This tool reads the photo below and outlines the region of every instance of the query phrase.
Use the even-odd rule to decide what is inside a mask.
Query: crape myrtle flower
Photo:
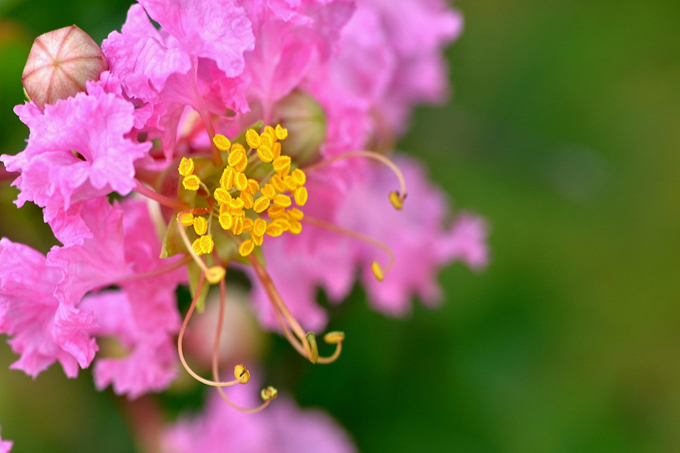
[[[243,364],[234,366],[234,380],[219,380],[219,347],[213,351],[212,380],[193,372],[183,353],[183,337],[193,313],[203,310],[210,285],[219,286],[221,305],[226,297],[226,271],[231,265],[245,270],[253,281],[255,304],[262,323],[280,331],[301,355],[313,363],[328,364],[339,358],[345,334],[331,331],[322,337],[335,351],[321,355],[316,333],[326,327],[326,314],[316,303],[316,290],[323,287],[335,302],[345,297],[359,272],[376,309],[395,315],[407,312],[414,294],[430,305],[439,299],[436,271],[457,258],[477,268],[486,264],[485,227],[482,220],[466,214],[451,222],[446,201],[413,159],[390,159],[393,142],[414,102],[438,100],[445,90],[440,50],[459,30],[459,17],[438,1],[399,0],[407,16],[378,0],[143,0],[131,7],[121,32],[112,32],[102,45],[110,70],[86,84],[86,90],[39,109],[32,101],[15,109],[31,130],[26,150],[16,156],[1,156],[10,171],[18,171],[19,204],[30,200],[44,208],[45,218],[62,244],[44,255],[4,239],[0,250],[17,263],[0,267],[0,328],[21,358],[13,365],[34,376],[57,360],[71,378],[94,360],[99,344],[125,350],[122,357],[96,357],[94,375],[98,389],[108,385],[131,398],[167,387],[175,376],[176,362],[170,343],[176,334],[180,364],[197,380],[214,388],[229,401],[223,388],[248,383],[251,374]],[[174,294],[176,286],[188,282],[193,300],[181,324]],[[262,404],[247,413],[265,408],[278,393],[272,386],[261,391]],[[417,62],[431,78],[416,81],[405,75]],[[134,191],[148,199],[146,203],[133,197],[112,204],[106,196],[114,192],[124,197]],[[360,56],[384,63],[374,75]],[[422,55],[401,41],[410,39],[424,42]]]

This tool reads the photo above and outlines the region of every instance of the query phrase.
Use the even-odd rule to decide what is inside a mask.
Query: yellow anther
[[[287,177],[283,178],[283,182],[287,190],[291,192],[298,188],[299,184],[291,177],[293,176],[285,176]]]
[[[203,254],[200,238],[197,238],[192,244],[192,248],[195,254],[200,256],[201,255]]]
[[[333,332],[328,332],[324,337],[324,341],[329,344],[336,344],[341,342],[344,341],[345,337],[345,333],[340,331],[331,331]]]
[[[231,190],[233,186],[235,173],[233,167],[227,167],[223,172],[220,180],[220,184],[223,189],[227,191]]]
[[[227,204],[232,200],[232,196],[223,188],[221,187],[216,189],[214,193],[214,197],[217,202],[221,204]]]
[[[178,219],[182,225],[186,226],[190,226],[193,225],[194,220],[194,216],[192,213],[186,212],[180,212],[178,215]]]
[[[277,158],[281,155],[281,145],[279,142],[275,142],[272,148],[272,152],[275,160]]]
[[[284,230],[280,224],[276,223],[271,223],[267,226],[266,230],[266,234],[272,237],[276,237],[281,235],[284,231]]]
[[[197,216],[194,220],[193,226],[195,231],[197,235],[201,236],[205,234],[207,232],[208,224],[208,223],[204,217]]]
[[[403,207],[403,202],[404,198],[399,194],[399,192],[394,191],[389,193],[389,200],[392,205],[398,210],[401,210]]]
[[[252,240],[245,240],[239,247],[239,254],[244,257],[250,255],[256,246]]]
[[[275,136],[270,135],[265,132],[259,137],[261,138],[261,142],[260,147],[266,147],[270,149],[270,151],[276,139]]]
[[[254,243],[257,246],[261,246],[263,242],[263,236],[258,236],[251,233],[251,239]]]
[[[182,182],[183,185],[186,190],[195,191],[200,187],[200,179],[195,175],[191,175],[186,177],[185,177]]]
[[[232,210],[237,211],[242,210],[244,206],[244,201],[240,198],[234,198],[230,201],[229,205]]]
[[[273,127],[268,125],[269,126],[265,126],[263,134],[260,136],[265,136],[265,135],[269,136],[272,140],[272,142],[275,142],[276,141],[276,137],[275,130]]]
[[[219,222],[221,226],[224,230],[228,230],[232,228],[234,220],[233,216],[231,214],[224,212],[226,213],[221,213],[219,216]]]
[[[381,267],[377,261],[373,261],[371,265],[371,269],[375,277],[378,281],[383,281],[384,279],[384,275],[383,271]]]
[[[235,179],[235,184],[238,190],[241,191],[245,191],[248,187],[248,179],[244,173],[240,172],[236,174]]]
[[[241,160],[245,158],[245,153],[242,149],[238,148],[234,149],[233,147],[228,158],[228,164],[233,167],[235,167]]]
[[[290,230],[290,223],[287,219],[283,218],[277,218],[279,219],[275,219],[272,223],[280,226],[284,232]]]
[[[274,205],[270,207],[268,211],[268,215],[273,219],[280,217],[285,214],[285,208],[284,208],[280,206]]]
[[[308,193],[306,187],[301,187],[297,189],[296,189],[294,193],[294,195],[295,201],[298,206],[303,206],[306,204],[308,197]]]
[[[255,195],[259,190],[259,184],[256,180],[252,179],[248,179],[248,187],[247,191],[252,195]]]
[[[296,235],[301,233],[302,229],[302,224],[296,220],[292,220],[287,223],[289,223],[289,227],[288,231],[293,234]]]
[[[244,225],[244,221],[243,217],[235,217],[234,220],[232,228],[232,232],[236,235],[240,235],[243,231]]]
[[[303,219],[304,217],[304,213],[300,210],[296,208],[293,208],[287,211],[287,212],[291,219],[298,220],[298,221]]]
[[[260,395],[262,399],[264,402],[274,399],[277,397],[278,393],[277,389],[271,386],[268,387],[262,390]]]
[[[261,213],[265,211],[269,206],[271,202],[270,199],[265,196],[261,196],[254,202],[253,209],[254,209],[256,213]]]
[[[287,190],[282,178],[278,175],[274,175],[271,179],[271,183],[275,190],[279,193],[285,192]]]
[[[248,159],[244,156],[234,167],[235,170],[239,172],[243,172],[246,170],[248,163]]]
[[[246,191],[242,191],[240,195],[240,199],[242,199],[244,203],[244,208],[246,209],[250,209],[252,208],[254,203],[252,194]]]
[[[246,150],[243,145],[242,145],[239,143],[232,143],[231,150],[231,152],[240,151],[245,155],[246,154]]]
[[[201,249],[204,254],[208,254],[212,252],[214,247],[214,242],[211,236],[209,235],[204,235],[199,238],[200,244]]]
[[[288,135],[288,131],[285,127],[284,129],[279,123],[276,127],[275,131],[277,139],[281,140],[285,140]]]
[[[231,143],[229,139],[223,135],[219,134],[218,134],[213,138],[213,142],[217,148],[221,151],[227,151],[231,148]]]
[[[258,148],[257,153],[258,157],[264,162],[267,163],[271,162],[274,158],[273,154],[270,147],[263,144]]]
[[[297,182],[299,186],[303,186],[306,182],[306,175],[304,171],[300,169],[297,169],[293,171],[291,175],[293,179]]]
[[[244,218],[243,221],[243,232],[247,233],[248,232],[252,231],[254,224],[253,220],[249,218]]]
[[[220,282],[224,277],[226,275],[226,271],[223,267],[219,266],[213,266],[207,270],[204,274],[207,280],[212,284],[216,284]]]
[[[287,171],[290,167],[291,163],[291,158],[288,156],[280,156],[275,159],[274,158],[273,164],[274,170],[277,172],[283,172]]]
[[[290,197],[285,195],[279,194],[274,197],[273,201],[275,205],[285,208],[291,206],[292,202]]]
[[[272,199],[277,195],[276,190],[273,185],[268,183],[269,184],[265,184],[265,186],[261,188],[261,191],[262,195],[270,199]]]
[[[244,384],[248,383],[250,379],[250,374],[247,368],[243,365],[239,364],[234,367],[234,375],[235,379],[239,381],[239,383]]]
[[[249,129],[246,133],[246,140],[249,146],[254,149],[258,148],[261,144],[261,139],[258,133],[253,129]]]
[[[253,232],[254,234],[258,236],[262,236],[265,234],[267,227],[267,222],[261,218],[257,218],[254,223]]]
[[[183,157],[180,162],[178,170],[180,175],[186,177],[192,175],[194,170],[194,163],[192,159],[190,158]]]

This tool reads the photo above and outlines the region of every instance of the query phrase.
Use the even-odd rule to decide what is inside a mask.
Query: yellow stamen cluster
[[[261,246],[265,235],[276,237],[287,231],[293,234],[300,234],[302,227],[303,211],[291,205],[304,206],[308,197],[305,173],[299,169],[291,169],[291,158],[281,154],[281,142],[289,135],[287,130],[278,124],[275,128],[267,125],[261,135],[253,129],[247,130],[245,137],[249,149],[238,143],[231,143],[229,139],[222,135],[216,135],[212,141],[220,151],[228,152],[227,165],[220,178],[219,185],[212,194],[220,209],[216,212],[210,212],[209,220],[196,214],[196,210],[182,212],[179,217],[180,223],[185,226],[193,226],[198,237],[191,246],[196,255],[211,253],[215,244],[210,234],[210,225],[213,214],[217,216],[222,229],[236,235],[249,234],[240,241],[239,254],[245,257],[252,253],[257,246]],[[207,189],[195,173],[192,159],[183,158],[179,165],[179,173],[183,177],[182,184],[186,190],[197,190],[202,186]],[[247,177],[246,172],[250,163],[253,168],[262,164],[269,164],[273,167],[270,176],[261,181]],[[268,219],[263,218],[265,211]]]

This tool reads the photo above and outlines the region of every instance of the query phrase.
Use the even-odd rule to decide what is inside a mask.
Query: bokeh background
[[[330,328],[347,331],[346,350],[338,364],[326,367],[306,365],[281,339],[271,337],[264,373],[282,390],[292,392],[303,407],[318,406],[327,409],[351,434],[362,452],[680,452],[680,33],[680,3],[675,0],[601,0],[459,0],[456,5],[464,14],[467,26],[461,39],[446,52],[452,65],[453,100],[444,107],[419,109],[400,148],[425,160],[435,181],[447,191],[456,209],[471,209],[485,216],[491,226],[492,265],[479,275],[458,264],[444,271],[440,278],[448,297],[437,311],[416,304],[410,318],[389,319],[368,309],[364,293],[358,288],[344,305],[333,308]],[[95,392],[89,372],[69,381],[57,365],[34,381],[20,372],[7,370],[14,358],[3,340],[0,349],[0,423],[4,438],[14,439],[16,452],[134,452],[120,403],[110,392]],[[27,131],[10,110],[22,100],[20,76],[31,42],[37,34],[75,23],[99,41],[123,23],[128,0],[0,0],[0,153],[19,152]],[[0,234],[47,251],[53,240],[34,207],[14,208],[15,191],[5,184],[0,187]],[[170,413],[184,404],[200,406],[200,394],[159,400]]]

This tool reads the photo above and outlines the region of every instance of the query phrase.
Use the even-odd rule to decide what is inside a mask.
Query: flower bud
[[[28,97],[42,110],[46,104],[54,104],[57,100],[68,98],[86,89],[86,80],[97,80],[102,72],[108,69],[108,64],[100,48],[89,35],[76,26],[74,25],[43,34],[36,38],[29,54],[22,76],[22,82]]]
[[[288,130],[288,138],[281,142],[283,154],[291,157],[298,166],[303,166],[318,160],[320,147],[326,139],[326,119],[325,114],[321,106],[312,96],[299,90],[295,90],[276,104],[275,109],[276,122]]]

